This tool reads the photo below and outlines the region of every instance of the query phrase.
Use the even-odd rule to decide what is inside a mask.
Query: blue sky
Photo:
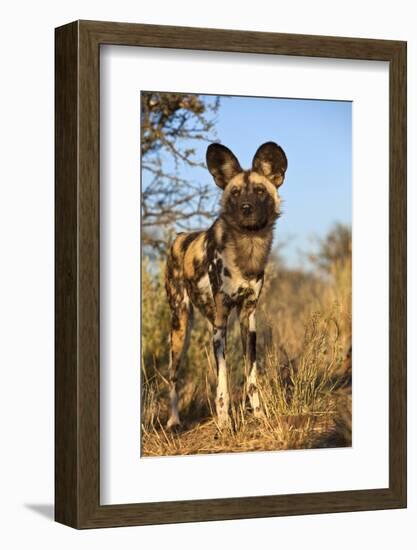
[[[274,243],[284,244],[281,253],[289,266],[296,266],[302,262],[298,250],[311,250],[313,236],[323,237],[336,221],[351,225],[352,173],[352,102],[269,98],[228,97],[222,96],[220,107],[216,115],[216,139],[231,149],[239,160],[242,168],[250,168],[255,150],[265,141],[275,141],[285,149],[288,160],[288,168],[285,181],[279,192],[283,200],[283,214],[276,224]],[[215,185],[208,171],[196,169],[193,178],[199,177]],[[205,158],[206,143],[198,142],[196,148],[198,158]],[[185,170],[182,175],[189,177],[189,172]]]
[[[279,192],[283,201],[283,214],[276,224],[275,242],[287,243],[281,252],[291,266],[299,263],[298,249],[308,249],[312,246],[310,240],[313,235],[324,236],[336,221],[351,225],[352,171],[352,141],[351,102],[265,98],[225,97],[221,102],[216,129],[218,138],[235,153],[244,168],[250,167],[254,153],[259,145],[266,141],[275,141],[285,149],[288,160],[288,168],[285,181]]]

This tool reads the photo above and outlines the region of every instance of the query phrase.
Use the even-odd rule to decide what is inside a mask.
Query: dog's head
[[[222,216],[233,226],[242,231],[258,231],[274,224],[280,212],[280,200],[277,190],[283,182],[288,163],[283,149],[274,142],[267,142],[260,146],[254,156],[251,170],[243,170],[234,154],[226,147],[220,144],[212,144],[208,147],[206,157],[207,166],[216,183],[223,190],[222,201]]]

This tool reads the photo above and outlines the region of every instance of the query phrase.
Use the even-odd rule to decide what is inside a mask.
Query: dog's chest
[[[263,272],[247,273],[242,268],[238,259],[243,260],[236,255],[240,252],[234,247],[228,247],[221,249],[214,247],[207,247],[202,262],[206,269],[203,273],[199,272],[200,276],[188,278],[186,282],[189,296],[194,306],[198,308],[204,316],[213,321],[219,302],[217,297],[222,296],[220,302],[226,298],[227,303],[233,307],[240,306],[246,301],[256,301],[259,297],[263,282]],[[245,262],[244,265],[252,267],[251,262]]]
[[[217,280],[213,283],[214,276],[211,273],[209,278],[212,288],[215,287],[214,290],[221,292],[231,299],[232,302],[236,304],[247,298],[258,299],[262,285],[262,275],[246,276],[239,267],[236,261],[235,254],[228,249],[222,252],[216,251],[214,257],[213,261],[209,268],[213,271]]]

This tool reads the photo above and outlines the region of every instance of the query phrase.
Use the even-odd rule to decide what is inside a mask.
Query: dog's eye
[[[263,187],[257,187],[256,189],[256,193],[261,196],[264,194],[265,190]]]
[[[240,192],[240,189],[236,187],[234,187],[231,192],[232,196],[235,197],[239,196]]]

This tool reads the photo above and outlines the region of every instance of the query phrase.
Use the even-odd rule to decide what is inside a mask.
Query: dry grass
[[[334,262],[327,275],[286,269],[276,261],[271,262],[257,313],[259,382],[260,394],[264,417],[258,420],[253,417],[248,406],[238,323],[233,315],[229,322],[227,356],[232,406],[233,429],[225,433],[218,430],[214,410],[216,376],[211,349],[210,334],[205,320],[197,314],[188,354],[179,374],[180,410],[183,426],[181,433],[170,433],[164,429],[168,414],[168,390],[167,377],[169,316],[162,281],[162,266],[144,262],[142,274],[142,387],[141,456],[181,455],[209,453],[338,447],[351,445],[351,364],[349,351],[351,347],[351,264],[349,258],[342,262]]]

